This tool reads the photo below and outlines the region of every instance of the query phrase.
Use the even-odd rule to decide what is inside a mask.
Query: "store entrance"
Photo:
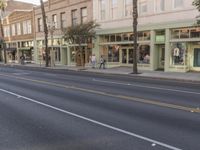
[[[158,70],[164,70],[165,60],[165,45],[159,45],[158,48]]]
[[[200,67],[200,48],[195,48],[194,51],[194,67]]]
[[[122,64],[132,64],[133,62],[133,49],[131,48],[122,48],[121,52],[122,56],[121,54],[122,58],[121,60]]]

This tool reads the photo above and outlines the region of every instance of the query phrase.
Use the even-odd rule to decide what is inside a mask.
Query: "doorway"
[[[194,67],[200,67],[200,48],[195,48],[194,51]]]
[[[122,58],[121,60],[122,64],[132,64],[133,62],[133,49],[131,48],[124,48],[121,50],[122,56],[121,54]]]
[[[162,45],[158,46],[158,70],[164,70],[165,60],[165,45]]]

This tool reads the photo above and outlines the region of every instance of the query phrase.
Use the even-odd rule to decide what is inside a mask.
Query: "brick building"
[[[85,21],[91,21],[93,18],[92,8],[93,8],[92,0],[50,0],[46,2],[45,3],[44,2],[47,19],[49,32],[49,37],[48,44],[51,49],[50,52],[51,60],[56,64],[72,65],[76,65],[78,60],[77,59],[77,51],[76,45],[71,45],[63,40],[63,36],[62,29]],[[41,10],[40,6],[39,6],[34,9],[35,15],[36,38],[36,44],[35,46],[37,51],[36,58],[36,62],[39,63],[43,63],[44,61],[44,39],[43,24]],[[89,56],[92,52],[92,49],[85,49],[84,59],[86,63],[89,61]]]
[[[34,24],[33,14],[34,16],[33,11],[27,10],[16,10],[11,13],[6,17],[4,18],[3,23],[4,38],[6,45],[6,51],[7,61],[10,62],[16,62],[16,63],[20,61],[20,56],[24,55],[25,56],[25,60],[30,62],[31,61],[34,59],[34,34],[34,28],[33,24]]]

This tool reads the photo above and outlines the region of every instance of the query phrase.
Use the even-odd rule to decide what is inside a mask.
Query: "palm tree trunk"
[[[138,33],[137,35],[137,30],[138,20],[137,22],[138,17],[137,2],[137,0],[133,0],[133,38],[134,36],[133,40],[133,44],[134,42],[133,47],[133,74],[137,74],[138,73],[137,66],[137,39]]]
[[[3,24],[2,18],[3,18],[2,12],[1,11],[0,22],[1,33],[2,39],[1,38],[2,42],[1,40],[2,44],[2,48],[4,53],[4,62],[6,65],[7,61],[6,52],[6,47],[4,41],[4,37]]]
[[[45,62],[46,62],[45,66],[48,67],[49,65],[49,58],[48,43],[48,31],[46,19],[46,15],[44,5],[43,0],[40,0],[42,15],[43,23],[45,38]]]

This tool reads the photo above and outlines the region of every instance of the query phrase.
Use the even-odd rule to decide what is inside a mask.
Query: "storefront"
[[[118,34],[100,35],[100,45],[99,43],[100,48],[99,55],[104,57],[105,58],[107,62],[109,67],[120,66],[132,66],[133,62],[133,33],[116,33]],[[145,31],[141,32],[138,32],[138,42],[137,57],[138,67],[140,67],[144,69],[148,68],[149,70],[150,66],[150,54],[151,56],[150,47],[150,31]]]

